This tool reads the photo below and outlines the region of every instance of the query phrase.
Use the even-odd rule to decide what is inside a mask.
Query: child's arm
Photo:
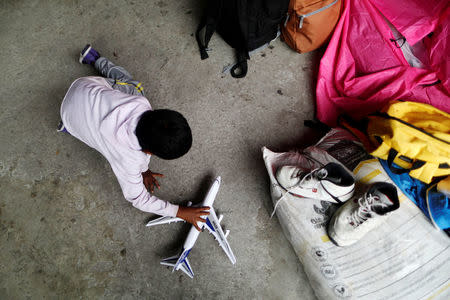
[[[114,172],[116,174],[117,178],[122,190],[125,199],[132,203],[132,205],[142,211],[146,212],[153,213],[163,216],[170,216],[175,217],[179,208],[178,205],[171,204],[170,202],[162,200],[157,197],[152,195],[147,191],[146,187],[143,182],[143,175],[139,171],[133,174],[128,174],[120,172]],[[113,172],[116,169],[113,166]]]
[[[201,217],[209,215],[209,207],[191,207],[179,206],[177,213],[177,217],[181,218],[190,223],[197,228],[197,230],[201,231],[199,226],[198,226],[197,222],[205,222],[205,219]],[[155,173],[149,170],[142,173],[143,180],[144,186],[145,184],[146,189],[153,193],[154,187],[155,185],[159,190],[160,186],[155,177],[163,177],[163,174]]]

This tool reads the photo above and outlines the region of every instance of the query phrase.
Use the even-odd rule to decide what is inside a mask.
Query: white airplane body
[[[213,207],[213,204],[219,189],[221,181],[221,177],[219,175],[215,180],[211,186],[204,200],[200,205],[210,207],[209,214],[206,218],[206,223],[198,222],[199,227],[202,229],[206,228],[215,238],[233,264],[236,264],[236,259],[228,243],[227,238],[229,233],[228,229],[225,234],[221,226],[220,225],[223,215],[217,216]],[[190,277],[193,278],[194,274],[190,265],[188,258],[187,258],[197,239],[200,233],[194,226],[192,226],[186,238],[180,255],[167,258],[162,260],[161,264],[173,267],[173,271],[180,269]],[[168,224],[174,222],[184,221],[183,219],[175,217],[161,217],[147,223],[147,226],[151,226],[163,224]]]

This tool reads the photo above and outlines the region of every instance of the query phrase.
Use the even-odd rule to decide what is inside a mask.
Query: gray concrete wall
[[[71,1],[4,1],[0,2],[0,104],[0,299],[85,298],[126,299],[140,298],[185,299],[314,299],[301,265],[283,234],[276,218],[268,219],[271,211],[268,182],[260,150],[263,145],[278,150],[310,142],[302,123],[313,116],[313,70],[317,64],[316,54],[298,55],[279,41],[249,60],[249,72],[246,78],[237,80],[221,72],[223,67],[233,61],[233,52],[216,34],[211,41],[210,59],[201,62],[193,34],[204,3],[193,0]],[[150,215],[133,208],[123,197],[119,186],[107,162],[100,154],[68,135],[56,133],[60,103],[71,82],[78,77],[96,74],[91,67],[78,64],[78,53],[88,41],[103,55],[124,66],[142,82],[152,107],[176,109],[186,116],[193,130],[194,142],[191,152],[180,159],[168,162],[153,157],[149,169],[166,174],[156,195],[175,203],[200,202],[213,177],[221,174],[223,183],[215,203],[216,209],[225,215],[223,225],[230,230],[229,240],[237,259],[237,266],[232,266],[213,238],[204,232],[189,257],[196,276],[193,280],[179,273],[173,273],[159,264],[160,259],[176,254],[188,230],[189,225],[175,224],[149,229],[144,226]]]

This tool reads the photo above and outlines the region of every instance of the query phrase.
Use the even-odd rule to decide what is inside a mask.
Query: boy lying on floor
[[[61,106],[61,122],[57,131],[67,132],[101,153],[108,161],[118,180],[125,198],[140,210],[164,216],[176,216],[183,219],[192,224],[199,230],[197,222],[206,222],[201,216],[209,215],[208,207],[187,207],[175,205],[151,195],[148,191],[152,192],[155,184],[159,189],[159,185],[155,177],[164,175],[151,172],[148,168],[150,156],[155,155],[163,159],[173,159],[181,157],[190,149],[192,142],[191,130],[185,118],[178,112],[165,109],[153,110],[145,97],[141,83],[132,79],[131,75],[123,68],[115,65],[107,59],[102,56],[88,44],[80,53],[80,63],[93,65],[103,77],[82,77],[73,82],[66,95]]]

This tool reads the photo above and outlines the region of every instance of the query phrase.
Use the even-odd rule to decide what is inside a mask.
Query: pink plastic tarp
[[[450,98],[449,77],[450,73],[449,44],[450,5],[446,0],[397,0],[393,1],[357,0],[344,0],[342,15],[320,64],[316,95],[317,99],[317,118],[330,126],[335,126],[337,117],[344,113],[355,118],[359,118],[379,109],[390,100],[399,99],[426,103],[450,113]],[[387,21],[391,22],[410,45],[421,43],[423,68],[410,67],[401,49],[402,41],[396,41]]]

